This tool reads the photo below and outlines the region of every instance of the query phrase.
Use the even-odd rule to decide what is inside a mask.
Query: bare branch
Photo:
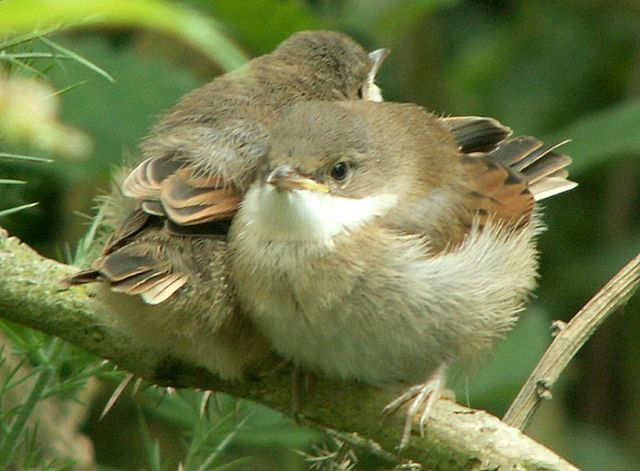
[[[164,386],[187,387],[221,391],[258,402],[282,411],[289,411],[292,403],[290,377],[285,373],[266,372],[261,378],[240,382],[224,382],[201,367],[167,355],[164,351],[138,347],[126,332],[118,330],[117,324],[110,322],[109,315],[91,295],[91,289],[83,286],[70,289],[62,287],[59,281],[74,271],[71,267],[41,257],[28,247],[0,230],[0,317],[61,337],[150,381]],[[563,471],[576,469],[560,457],[529,438],[517,429],[508,426],[487,413],[466,408],[442,399],[437,404],[428,423],[425,438],[415,437],[403,457],[422,463],[426,469],[449,470],[472,469],[538,469]],[[323,380],[315,384],[312,392],[305,393],[303,399],[303,422],[339,433],[342,438],[363,444],[383,455],[399,443],[402,417],[395,417],[382,424],[379,413],[395,391],[382,391],[367,385]]]
[[[617,274],[580,310],[568,324],[557,325],[558,329],[557,335],[529,377],[503,418],[505,423],[522,430],[526,425],[541,401],[551,397],[551,389],[564,369],[579,350],[608,316],[628,301],[640,283],[640,254],[633,259]]]

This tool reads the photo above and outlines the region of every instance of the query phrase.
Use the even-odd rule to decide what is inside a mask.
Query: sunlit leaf
[[[224,34],[219,24],[184,5],[160,0],[7,0],[0,3],[0,34],[21,34],[36,30],[104,25],[145,28],[154,30],[178,37],[195,47],[226,69],[235,69],[246,61],[245,55]]]

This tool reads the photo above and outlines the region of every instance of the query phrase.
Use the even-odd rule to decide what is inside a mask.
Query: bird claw
[[[436,402],[440,397],[443,390],[446,376],[446,366],[441,364],[430,376],[424,383],[412,386],[402,394],[387,405],[383,410],[382,415],[386,416],[395,413],[400,407],[409,402],[410,404],[405,415],[405,418],[401,440],[398,448],[400,452],[406,449],[409,445],[415,417],[420,412],[418,427],[420,435],[424,436],[425,425],[431,413]]]

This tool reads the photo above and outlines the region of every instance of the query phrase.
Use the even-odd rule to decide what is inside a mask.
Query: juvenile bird
[[[469,117],[438,118],[413,104],[352,102],[332,103],[309,102],[294,105],[272,130],[269,156],[243,201],[229,233],[230,273],[241,306],[277,352],[302,367],[335,377],[381,385],[419,383],[389,405],[388,412],[411,400],[400,447],[408,445],[413,417],[421,411],[421,429],[440,391],[448,365],[470,365],[487,354],[497,339],[511,328],[528,295],[534,287],[537,270],[535,237],[541,227],[535,202],[574,187],[565,169],[571,160],[532,137],[512,137],[510,130],[491,118]]]
[[[224,75],[186,96],[162,118],[142,145],[142,162],[129,173],[122,185],[123,196],[115,192],[105,205],[110,225],[116,229],[93,266],[68,280],[72,284],[100,281],[105,283],[100,294],[118,321],[142,344],[207,367],[224,378],[237,378],[269,356],[270,347],[237,307],[233,288],[228,281],[226,233],[243,194],[254,179],[256,169],[268,151],[270,129],[286,105],[305,100],[381,100],[381,94],[373,79],[388,51],[380,50],[368,54],[360,45],[344,34],[326,31],[309,31],[295,34],[270,54],[252,60],[242,68]]]

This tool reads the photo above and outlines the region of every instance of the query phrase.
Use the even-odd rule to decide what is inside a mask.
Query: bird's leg
[[[308,386],[310,374],[302,369],[297,363],[289,359],[282,359],[275,367],[268,372],[268,375],[274,375],[278,374],[283,370],[289,370],[291,385],[291,405],[290,414],[297,421],[299,421],[299,416],[301,413],[301,398],[305,389]]]
[[[299,420],[299,415],[301,407],[301,398],[303,387],[303,374],[298,365],[294,363],[291,375],[291,392],[292,398],[291,411],[292,415],[297,423]]]
[[[442,364],[430,375],[424,383],[412,386],[397,398],[391,402],[383,409],[382,414],[387,415],[394,413],[403,405],[411,401],[406,413],[402,436],[398,450],[402,451],[409,445],[411,433],[415,416],[420,412],[419,427],[420,436],[423,436],[425,424],[429,417],[435,403],[439,398],[443,391],[446,378],[447,365]]]

